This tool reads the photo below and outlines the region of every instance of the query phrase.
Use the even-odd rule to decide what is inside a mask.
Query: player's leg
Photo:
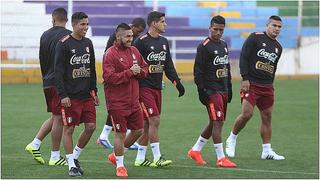
[[[150,160],[146,159],[146,154],[149,141],[149,123],[148,119],[146,119],[144,121],[144,125],[143,132],[142,134],[138,140],[139,144],[139,148],[138,148],[136,157],[135,162],[135,166],[139,166],[143,165],[144,167],[144,164],[149,165],[148,161]]]
[[[210,138],[212,134],[213,123],[210,119],[207,125],[206,125],[198,139],[191,149],[189,149],[188,154],[189,157],[193,159],[196,163],[201,165],[205,165],[206,163],[202,158],[201,149],[202,151],[203,146],[207,143],[209,138]]]
[[[138,142],[134,142],[129,148],[129,150],[138,150],[139,145]],[[131,129],[127,129],[126,136],[127,138],[131,133]]]
[[[241,113],[236,119],[234,124],[233,129],[230,133],[230,134],[226,141],[226,154],[230,157],[234,157],[235,155],[236,140],[239,132],[244,128],[246,124],[251,118],[253,114],[253,111],[254,107],[248,100],[244,99],[243,98],[242,105],[242,109]]]
[[[60,155],[60,145],[62,137],[63,128],[62,119],[61,115],[56,115],[52,114],[53,122],[51,133],[52,146],[51,155],[49,162],[50,167],[51,166],[60,165],[67,165],[66,159]]]
[[[107,149],[113,149],[113,145],[111,143],[109,139],[109,136],[112,131],[112,123],[110,119],[109,114],[107,117],[106,124],[105,124],[101,133],[99,137],[96,142],[98,144],[102,146]]]
[[[26,151],[31,154],[38,163],[43,164],[45,163],[44,159],[43,159],[40,151],[40,147],[43,139],[50,133],[52,126],[52,124],[53,120],[51,116],[50,118],[45,121],[40,128],[36,136],[32,142],[28,144],[25,148],[25,152]]]
[[[283,160],[286,158],[283,156],[279,155],[272,150],[271,145],[272,128],[271,124],[272,114],[272,110],[274,99],[273,101],[273,96],[267,96],[269,97],[264,97],[260,99],[257,103],[257,105],[260,111],[261,121],[260,134],[263,142],[262,147],[262,152],[261,157],[262,159],[279,160]]]

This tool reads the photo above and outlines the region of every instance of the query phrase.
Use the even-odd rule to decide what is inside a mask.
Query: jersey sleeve
[[[240,73],[242,77],[243,80],[248,80],[249,67],[249,63],[250,57],[254,48],[255,42],[255,35],[253,32],[246,40],[243,45],[242,48],[240,56],[239,66],[240,68]]]
[[[44,49],[43,46],[44,46],[43,42],[44,44],[43,39],[43,34],[40,39],[39,54],[39,59],[40,65],[42,76],[46,75],[44,74],[45,70],[44,72],[44,67],[46,66],[46,62],[45,64],[46,60],[44,59],[45,55]]]
[[[56,46],[55,51],[55,59],[54,70],[56,86],[58,93],[58,94],[61,98],[62,99],[68,96],[65,89],[64,80],[64,75],[66,66],[65,61],[66,63],[65,54],[65,50],[62,42],[60,41],[59,41]]]
[[[168,53],[166,55],[166,60],[164,66],[164,71],[167,78],[172,82],[176,81],[180,81],[180,80],[177,73],[172,60],[171,55],[171,54],[168,41],[166,41],[166,45],[168,50]]]
[[[95,55],[93,45],[91,41],[90,42],[90,90],[94,90],[96,95],[97,95],[97,81],[96,72],[95,59]]]
[[[124,83],[129,82],[132,77],[134,77],[133,72],[129,69],[125,70],[121,72],[116,72],[116,65],[114,62],[116,59],[113,55],[111,51],[110,52],[110,48],[105,54],[103,61],[103,75],[104,83],[109,84],[118,85]]]
[[[197,48],[197,51],[194,66],[194,79],[196,86],[197,84],[198,89],[204,89],[205,87],[204,79],[205,67],[205,57],[208,57],[206,56],[205,45],[204,47],[201,43]]]

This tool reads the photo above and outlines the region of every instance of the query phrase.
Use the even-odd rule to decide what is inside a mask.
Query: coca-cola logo
[[[257,53],[258,58],[259,57],[262,57],[269,60],[270,61],[274,63],[278,56],[278,55],[274,53],[270,53],[268,52],[264,49],[260,49]]]
[[[82,64],[89,64],[90,62],[90,54],[85,54],[81,56],[77,56],[74,54],[70,59],[70,63],[71,65]]]
[[[147,60],[150,61],[165,61],[166,57],[166,53],[168,52],[162,51],[159,53],[152,52],[147,56]]]
[[[226,55],[222,57],[216,56],[213,62],[214,65],[224,64],[228,64],[228,55]]]

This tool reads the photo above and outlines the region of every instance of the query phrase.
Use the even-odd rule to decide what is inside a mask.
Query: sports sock
[[[112,126],[106,125],[104,125],[104,127],[99,137],[99,138],[103,140],[107,140],[111,131],[112,131]]]
[[[157,161],[161,156],[159,144],[161,143],[158,142],[154,142],[156,143],[151,143],[150,145],[153,153],[154,161]]]
[[[124,163],[123,165],[124,159],[124,155],[120,156],[115,156],[116,158],[116,162],[117,168],[122,167],[124,167]]]
[[[69,169],[69,171],[72,167],[76,167],[76,166],[74,162],[74,159],[73,154],[66,154],[66,158],[68,163]]]
[[[229,137],[231,140],[235,141],[236,140],[238,135],[233,134],[233,132],[231,130]]]
[[[74,159],[78,159],[83,149],[80,148],[76,145],[73,151],[73,153]]]
[[[207,143],[208,139],[203,138],[201,135],[200,135],[197,141],[192,148],[193,151],[201,151],[204,145]]]
[[[41,145],[42,141],[40,139],[36,138],[33,138],[35,139],[31,142],[31,146],[35,149],[39,149]]]
[[[217,160],[218,160],[225,157],[225,155],[223,149],[223,143],[217,143],[219,144],[214,144],[215,151],[217,156]]]
[[[50,160],[52,161],[56,161],[60,159],[60,151],[51,151],[51,155]]]
[[[263,152],[268,152],[271,148],[271,144],[269,143],[265,144],[262,144]]]
[[[136,161],[141,162],[143,162],[145,160],[145,156],[147,151],[147,146],[145,146],[139,145],[138,151],[137,152]]]

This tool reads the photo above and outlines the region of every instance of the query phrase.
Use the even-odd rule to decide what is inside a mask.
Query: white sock
[[[192,148],[193,151],[201,151],[204,145],[207,143],[208,139],[203,138],[201,135],[200,135],[197,141]]]
[[[51,151],[51,155],[50,159],[51,161],[55,161],[60,159],[60,151]]]
[[[76,167],[76,166],[74,162],[74,159],[73,154],[66,154],[66,158],[68,163],[69,169],[69,171],[72,167]]]
[[[139,145],[139,147],[137,151],[136,161],[140,162],[144,162],[146,153],[147,151],[147,146],[145,146]]]
[[[229,137],[227,138],[233,141],[236,141],[238,135],[233,134],[233,132],[231,130]]]
[[[262,144],[263,152],[268,152],[271,148],[271,144],[269,143],[265,144]]]
[[[123,164],[124,160],[124,155],[120,156],[115,156],[116,158],[116,162],[117,168],[122,167],[124,167],[124,162]]]
[[[83,149],[80,148],[76,145],[73,151],[73,153],[74,159],[78,159]]]
[[[154,142],[156,143],[151,143],[150,145],[153,153],[154,161],[157,161],[161,156],[159,144],[161,143],[158,142]]]
[[[104,127],[101,133],[99,138],[103,140],[107,140],[111,131],[112,131],[112,126],[106,125],[104,125]]]
[[[225,157],[225,155],[223,149],[223,143],[217,143],[219,144],[214,144],[215,151],[217,156],[217,160],[218,160]]]
[[[41,145],[42,141],[37,138],[33,138],[35,139],[31,142],[32,147],[35,149],[39,149]]]

